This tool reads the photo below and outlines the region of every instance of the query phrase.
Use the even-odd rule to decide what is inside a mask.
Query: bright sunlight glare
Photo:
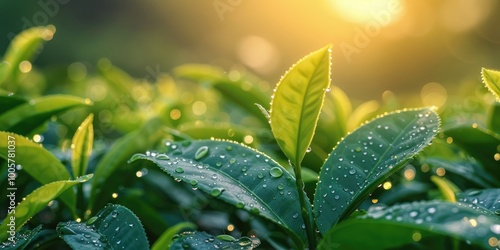
[[[399,19],[404,7],[404,3],[399,0],[332,0],[332,4],[339,14],[347,21],[364,24],[372,21],[376,21],[382,26],[386,26]]]

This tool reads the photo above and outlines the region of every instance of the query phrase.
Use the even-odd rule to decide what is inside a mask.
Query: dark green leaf
[[[10,229],[9,223],[11,222],[11,216],[15,217],[15,229],[16,231],[22,227],[25,223],[44,208],[46,207],[48,203],[56,198],[66,190],[77,184],[85,182],[92,178],[92,175],[86,175],[74,180],[58,181],[47,184],[37,189],[30,194],[17,205],[14,213],[9,213],[6,218],[0,226],[0,241],[5,240],[8,236],[8,232]]]
[[[457,161],[449,159],[444,159],[437,157],[426,157],[420,160],[420,163],[429,165],[434,168],[442,167],[448,172],[456,174],[461,177],[470,181],[479,186],[486,187],[491,187],[498,186],[497,181],[489,174],[473,159],[468,159],[468,161],[462,160]]]
[[[500,180],[500,171],[498,171],[498,162],[495,157],[500,158],[500,154],[498,152],[498,145],[500,145],[500,136],[492,131],[482,127],[477,124],[472,124],[470,125],[461,125],[450,127],[443,129],[446,135],[452,137],[454,143],[458,145],[468,152],[473,157],[477,160],[482,163],[483,167],[494,177],[498,180]]]
[[[417,202],[409,204],[403,204],[385,208],[381,206],[374,206],[366,214],[353,219],[349,219],[341,223],[328,232],[317,249],[388,249],[424,240],[428,237],[443,236],[451,236],[478,246],[484,249],[492,249],[497,246],[500,235],[500,218],[480,208],[474,208],[455,203],[435,201],[429,202]]]
[[[96,216],[91,218],[85,223],[80,223],[73,221],[58,224],[57,230],[61,238],[74,249],[124,249],[145,250],[149,249],[149,243],[142,225],[138,218],[130,210],[123,206],[110,204],[101,210]]]
[[[497,215],[500,215],[500,189],[484,189],[480,190],[469,190],[462,193],[457,194],[457,198],[459,202],[471,204],[482,207],[489,210]]]
[[[134,156],[131,160],[146,159],[152,161],[162,169],[175,178],[191,184],[196,188],[236,206],[269,219],[287,228],[293,232],[291,236],[298,235],[303,242],[307,241],[302,219],[295,180],[293,176],[273,160],[264,154],[241,144],[225,141],[200,140],[200,141],[167,142],[168,150],[146,155],[140,154]]]
[[[1,243],[0,248],[0,249],[5,250],[22,250],[35,239],[37,235],[40,231],[42,227],[42,225],[38,226],[32,230],[25,230],[21,229],[20,231],[16,233],[14,237],[13,236],[9,234],[8,239]]]
[[[253,249],[260,245],[260,241],[256,238],[241,237],[240,239],[235,239],[230,236],[225,237],[223,236],[219,236],[215,237],[207,233],[203,232],[185,232],[174,237],[174,241],[170,247],[171,250],[187,250],[222,249],[247,250]]]
[[[389,176],[399,170],[405,162],[415,155],[423,148],[428,145],[438,131],[440,120],[436,113],[431,109],[425,109],[399,111],[380,117],[364,125],[353,132],[340,142],[327,159],[320,172],[320,178],[314,198],[314,209],[318,227],[321,233],[325,233],[340,220],[345,219],[380,184]]]
[[[6,94],[0,94],[0,115],[11,109],[16,107],[27,102],[27,100],[19,96]]]
[[[100,206],[105,204],[113,191],[120,182],[113,182],[109,180],[117,169],[127,166],[127,161],[130,157],[132,155],[138,152],[142,152],[155,146],[163,137],[166,133],[166,131],[162,129],[162,121],[158,118],[153,118],[147,122],[139,129],[124,136],[116,141],[103,158],[101,159],[96,167],[94,174],[94,180],[92,183],[91,193],[89,203],[89,210],[92,210],[96,204]]]
[[[18,106],[0,115],[0,130],[12,132],[25,135],[37,128],[48,119],[55,115],[63,112],[74,107],[91,105],[90,100],[78,98],[77,97],[61,95],[53,95],[51,96],[47,96],[34,99],[27,103]]]

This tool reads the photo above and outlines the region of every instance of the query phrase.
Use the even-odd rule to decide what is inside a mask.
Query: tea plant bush
[[[500,146],[499,96],[500,72],[484,69],[481,73],[486,88],[477,88],[473,96],[460,96],[438,109],[434,107],[400,108],[396,96],[380,105],[375,101],[354,105],[341,89],[331,85],[331,46],[324,47],[302,58],[285,73],[272,92],[269,84],[242,70],[228,72],[209,65],[183,65],[155,78],[153,83],[133,78],[104,58],[92,67],[78,62],[67,67],[41,70],[32,67],[30,62],[42,45],[54,35],[55,27],[33,27],[13,39],[0,65],[0,142],[2,201],[1,248],[6,249],[365,249],[498,249],[500,236],[499,174]]]

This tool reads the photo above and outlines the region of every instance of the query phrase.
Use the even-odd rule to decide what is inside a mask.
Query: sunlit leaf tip
[[[496,97],[497,101],[500,101],[500,71],[492,70],[484,68],[483,67],[481,73],[483,82],[490,92]]]
[[[286,72],[277,84],[271,101],[270,116],[270,123],[273,134],[283,152],[294,165],[300,164],[312,140],[326,93],[330,85],[331,59],[331,44],[308,55],[301,59]]]

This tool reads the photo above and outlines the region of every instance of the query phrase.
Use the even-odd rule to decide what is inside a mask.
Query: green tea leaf
[[[497,148],[500,143],[500,135],[477,124],[474,123],[470,125],[460,125],[443,128],[445,134],[453,139],[453,143],[461,147],[477,160],[482,163],[483,167],[494,177],[498,180],[500,180],[500,171],[498,171],[498,161],[495,159],[499,153]]]
[[[15,217],[15,231],[19,230],[29,219],[46,207],[48,203],[56,198],[66,190],[77,184],[85,182],[92,178],[92,175],[86,175],[74,180],[59,181],[46,184],[32,192],[15,207],[15,212],[9,213],[0,226],[0,241],[5,240],[8,236],[8,232],[10,229],[10,225],[7,225],[12,221],[12,217]]]
[[[87,164],[92,151],[93,141],[94,136],[93,129],[93,114],[90,114],[82,123],[78,128],[73,138],[71,146],[72,150],[72,156],[71,154],[73,173],[74,176],[80,176],[86,174]]]
[[[158,153],[138,154],[132,157],[131,161],[145,159],[153,162],[174,178],[189,183],[196,188],[236,206],[238,208],[244,209],[275,222],[291,231],[290,236],[299,237],[302,242],[307,242],[299,203],[295,178],[276,162],[264,154],[241,144],[226,141],[194,140],[195,141],[167,142],[168,151],[162,150]]]
[[[5,143],[0,143],[0,157],[8,161],[9,167],[12,163],[14,167],[17,165],[21,165],[24,172],[26,172],[36,180],[42,184],[46,184],[57,181],[65,180],[69,180],[71,177],[65,166],[50,152],[38,144],[22,136],[7,132],[0,132],[0,141]],[[76,199],[74,192],[71,190],[61,195],[62,200],[70,209],[74,212]],[[10,152],[13,157],[9,157]]]
[[[192,223],[188,222],[181,222],[171,227],[162,234],[153,245],[151,249],[152,250],[160,250],[165,249],[169,246],[170,246],[175,235],[179,233],[181,230],[192,229],[196,229],[196,225]]]
[[[244,78],[237,80],[232,80],[219,68],[207,65],[193,64],[187,64],[175,68],[173,71],[175,76],[185,79],[200,83],[209,83],[216,90],[223,94],[225,99],[229,100],[241,107],[254,117],[258,118],[262,122],[266,124],[268,123],[267,119],[261,115],[261,113],[254,103],[265,104],[269,103],[269,97],[261,89],[260,91],[258,82],[253,82]]]
[[[470,190],[464,191],[466,192],[458,193],[456,196],[459,202],[470,204],[474,204],[474,205],[482,207],[490,211],[498,216],[500,213],[500,189],[495,189]]]
[[[62,95],[54,95],[37,98],[32,100],[27,103],[19,105],[0,115],[0,130],[13,132],[16,133],[26,135],[41,125],[41,124],[54,115],[61,113],[75,107],[91,105],[91,101],[87,99],[83,99],[75,97]]]
[[[4,93],[0,94],[0,115],[11,109],[12,109],[18,106],[27,102],[28,101],[24,98],[11,94],[2,94]]]
[[[500,101],[500,71],[498,71],[482,68],[482,71],[481,71],[483,82],[490,92],[496,97],[497,101]]]
[[[320,177],[314,198],[314,211],[319,231],[324,234],[338,222],[348,217],[370,193],[389,176],[399,170],[403,164],[430,143],[438,131],[440,121],[438,116],[431,108],[397,111],[378,118],[360,127],[342,140],[332,152],[324,164],[320,172]]]
[[[330,84],[330,70],[331,60],[330,56],[331,46],[327,46],[315,52],[314,52],[298,61],[282,78],[276,87],[273,99],[271,103],[270,120],[272,131],[281,149],[292,163],[296,166],[300,164],[312,140],[323,103],[326,91]]]
[[[170,246],[171,250],[198,249],[231,249],[250,250],[255,248],[260,245],[260,241],[256,238],[242,237],[240,239],[236,239],[232,237],[228,237],[220,236],[215,237],[207,233],[203,232],[185,232],[174,237],[174,242]]]
[[[153,148],[163,137],[166,133],[166,131],[162,129],[162,123],[160,118],[153,118],[147,122],[139,129],[130,133],[119,139],[114,143],[105,156],[101,159],[96,167],[94,174],[95,176],[92,185],[89,203],[89,210],[92,210],[96,205],[100,206],[106,204],[107,200],[115,190],[114,190],[122,181],[112,177],[113,173],[119,169],[125,167],[130,156],[138,152],[143,152],[148,149]]]
[[[118,205],[110,204],[98,212],[96,216],[91,218],[85,223],[80,223],[73,221],[58,224],[57,231],[62,239],[71,247],[75,249],[130,249],[145,250],[149,249],[149,243],[142,225],[140,221],[135,214],[125,207]]]
[[[38,226],[32,230],[24,230],[22,229],[15,233],[15,236],[13,237],[9,233],[8,239],[1,243],[1,249],[6,250],[22,250],[24,249],[35,239],[42,228],[42,225]]]
[[[456,200],[455,193],[460,191],[453,183],[446,179],[441,177],[435,176],[431,176],[431,181],[437,186],[441,193],[444,199],[445,200],[451,202],[456,202]]]
[[[347,125],[347,131],[352,131],[368,120],[374,117],[376,113],[379,109],[380,108],[380,104],[376,101],[372,100],[373,101],[368,101],[363,103],[356,108],[352,113],[348,120]]]
[[[500,238],[500,219],[495,215],[488,213],[484,209],[465,206],[460,204],[441,201],[428,201],[397,205],[386,208],[379,206],[372,207],[367,214],[353,219],[349,219],[341,223],[328,232],[317,249],[389,249],[424,240],[431,236],[434,241],[436,236],[451,236],[462,240],[485,249],[491,249],[498,246],[489,243],[498,244],[490,240]]]
[[[26,30],[17,35],[12,41],[4,56],[4,61],[8,63],[6,69],[0,70],[0,87],[4,80],[17,75],[19,71],[19,64],[23,61],[29,61],[41,46],[43,42],[51,40],[55,32],[55,27],[50,25],[45,27],[34,27]]]
[[[423,164],[427,164],[434,169],[440,167],[444,168],[447,172],[455,174],[479,186],[487,188],[498,186],[498,182],[480,166],[478,162],[471,158],[467,159],[460,160],[444,159],[437,156],[435,157],[426,157],[418,161]]]

